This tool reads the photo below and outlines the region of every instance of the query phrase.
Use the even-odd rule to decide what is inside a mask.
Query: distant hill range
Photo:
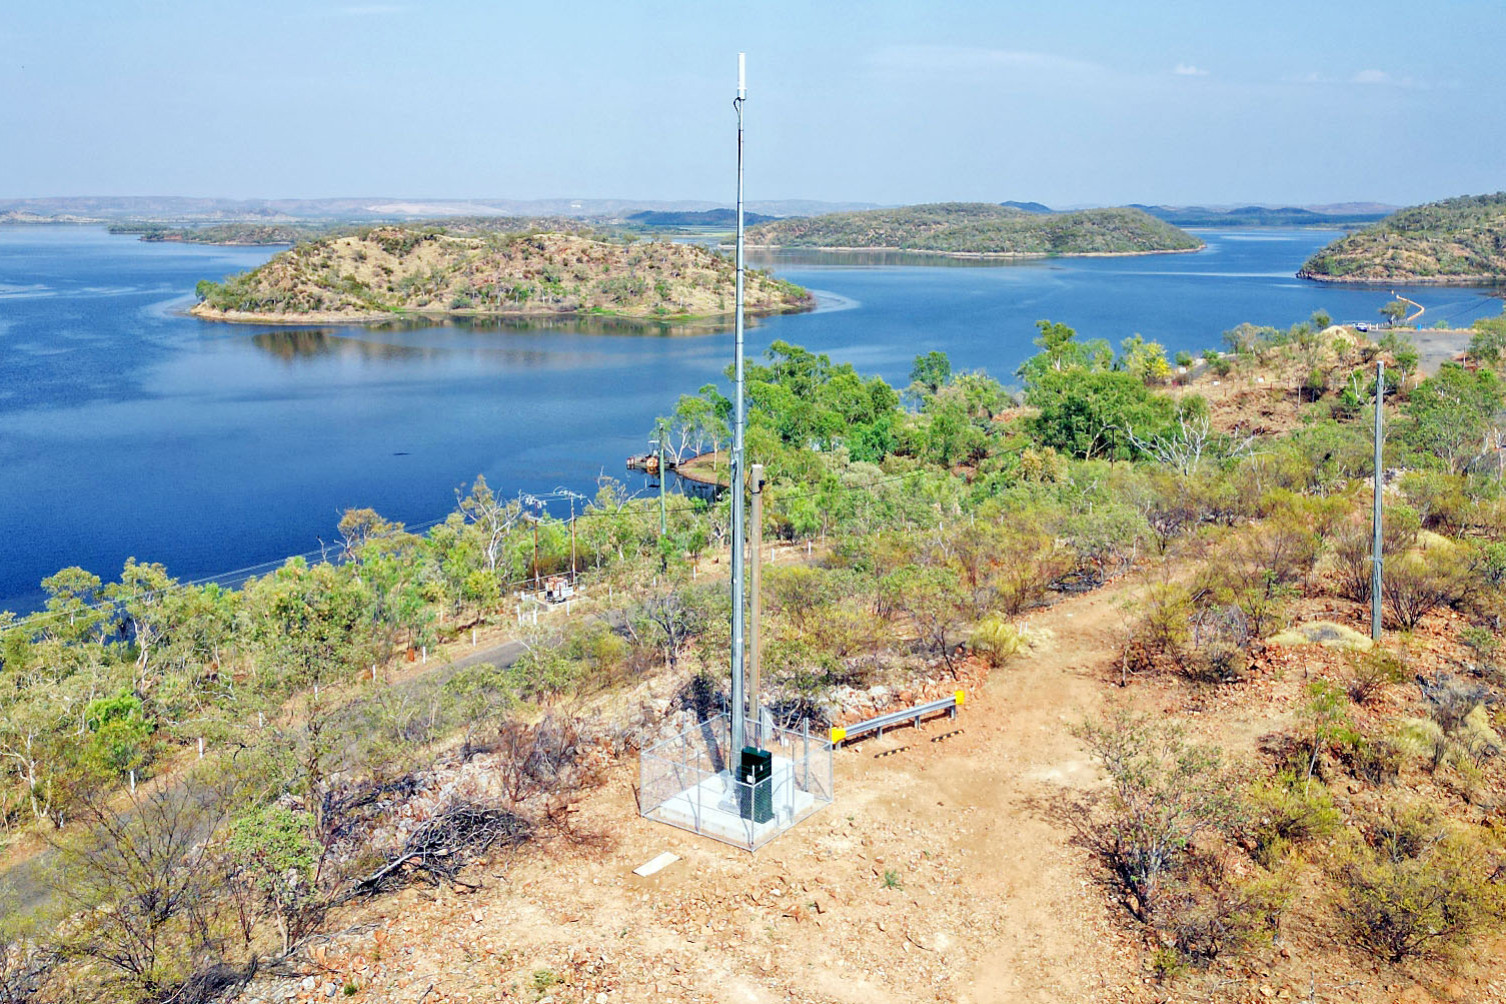
[[[1398,207],[1375,203],[1344,203],[1329,205],[1272,207],[1259,205],[1232,207],[1175,206],[1132,204],[1127,208],[1137,209],[1165,222],[1178,226],[1220,227],[1225,226],[1298,226],[1321,227],[1378,221]],[[1005,201],[1002,206],[1039,214],[1056,212],[1040,202]]]
[[[573,217],[619,221],[642,211],[671,212],[697,212],[727,209],[725,203],[689,200],[573,199],[512,200],[508,199],[426,199],[385,197],[306,199],[234,199],[183,197],[108,197],[0,198],[0,223],[103,223],[129,221],[181,224],[233,222],[398,222],[459,216]],[[801,200],[760,200],[747,203],[749,211],[778,217],[875,208],[872,203]]]
[[[1295,207],[1271,207],[1255,205],[1227,208],[1150,206],[1136,204],[1133,208],[1138,208],[1157,218],[1178,226],[1222,227],[1227,226],[1327,226],[1373,222],[1384,217],[1393,207],[1354,209]]]
[[[139,234],[142,241],[226,245],[275,245],[353,235],[359,236],[382,224],[359,223],[347,221],[261,222],[236,222],[177,225],[152,222],[129,221],[108,224],[109,232],[115,234]],[[580,233],[589,236],[605,236],[616,227],[587,218],[563,217],[461,216],[414,221],[404,225],[412,228],[454,236],[480,236],[491,234],[538,232]]]
[[[1054,212],[1051,208],[1041,203],[1037,202],[1006,201],[1000,204],[1005,207],[1017,209],[1025,212],[1041,214]]]
[[[207,319],[283,323],[385,320],[404,315],[601,315],[675,321],[723,315],[734,309],[735,265],[729,258],[701,245],[653,240],[604,239],[588,232],[507,233],[383,225],[302,242],[259,267],[220,282],[200,281],[196,290],[200,300],[191,312]],[[754,269],[747,275],[747,310],[756,315],[808,309],[814,302],[804,289]]]
[[[652,227],[735,227],[737,220],[736,209],[719,208],[702,211],[641,211],[628,216],[626,221]],[[744,211],[744,223],[750,225],[776,220],[777,216]]]
[[[1333,242],[1312,256],[1297,273],[1299,277],[1332,282],[1373,283],[1506,283],[1506,191],[1490,195],[1464,196],[1400,210],[1370,227]]]
[[[1099,209],[1060,213],[1031,211],[990,203],[937,203],[898,208],[829,214],[808,218],[785,219],[756,226],[749,231],[748,242],[754,246],[915,251],[950,255],[1009,256],[1122,254],[1198,250],[1202,241],[1167,223],[1133,208]]]

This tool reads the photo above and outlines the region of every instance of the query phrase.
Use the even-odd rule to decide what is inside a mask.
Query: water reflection
[[[423,361],[460,350],[479,356],[493,354],[520,363],[545,362],[544,353],[507,340],[519,336],[555,335],[606,336],[659,339],[724,333],[730,328],[730,318],[716,318],[674,322],[655,319],[579,315],[571,316],[512,318],[402,318],[361,325],[314,327],[282,327],[254,333],[248,341],[259,350],[287,364],[323,358],[368,361]],[[749,318],[748,327],[756,326],[757,319]]]
[[[1044,256],[1003,258],[999,257],[958,257],[949,255],[920,253],[911,251],[825,251],[812,249],[749,250],[747,257],[749,266],[762,269],[773,269],[806,266],[868,267],[887,266],[917,266],[947,268],[962,268],[1041,267],[1043,261],[1055,261]]]
[[[343,337],[331,329],[282,329],[255,334],[249,339],[256,348],[286,363],[325,357],[341,357],[365,360],[410,360],[420,358],[427,354],[425,349],[407,345]]]

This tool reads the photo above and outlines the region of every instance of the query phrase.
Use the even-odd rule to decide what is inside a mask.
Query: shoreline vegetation
[[[1319,312],[1284,329],[1241,323],[1198,358],[1134,336],[1115,346],[1043,318],[1017,396],[986,371],[956,372],[943,352],[918,354],[903,388],[782,340],[748,363],[747,449],[766,469],[763,535],[786,556],[763,571],[759,628],[767,657],[759,694],[770,714],[822,730],[967,688],[970,735],[994,734],[995,748],[927,743],[868,779],[843,770],[848,820],[812,821],[764,873],[731,875],[715,916],[683,899],[647,904],[626,927],[613,882],[663,847],[666,831],[638,820],[634,756],[725,707],[731,604],[725,581],[734,497],[656,503],[607,478],[578,512],[534,517],[478,475],[443,521],[410,529],[367,508],[346,510],[329,554],[288,562],[235,588],[175,581],[162,565],[129,559],[114,582],[76,566],[45,578],[46,608],[23,618],[0,612],[0,842],[48,846],[3,879],[9,909],[0,926],[0,998],[33,1002],[311,999],[385,1000],[524,985],[530,1001],[552,986],[628,1000],[705,998],[728,971],[683,964],[686,994],[664,996],[665,930],[697,957],[707,945],[782,991],[806,985],[831,948],[805,951],[821,914],[853,958],[883,960],[895,989],[988,979],[994,945],[1037,930],[1076,946],[1087,910],[1105,947],[1078,968],[1159,1000],[1230,972],[1259,971],[1271,998],[1295,999],[1300,986],[1376,986],[1358,1004],[1417,999],[1430,985],[1476,986],[1498,974],[1506,913],[1506,849],[1493,808],[1506,801],[1506,659],[1496,626],[1506,611],[1506,316],[1477,323],[1468,366],[1443,363],[1429,376],[1399,330],[1375,341]],[[970,814],[1022,758],[1062,779],[1063,816],[983,841]],[[709,383],[655,422],[661,444],[714,459],[728,441],[733,404]],[[1386,411],[1382,640],[1370,642],[1372,425],[1373,409]],[[777,963],[734,951],[751,924],[779,936]],[[914,802],[879,794],[924,786],[953,809],[919,820]],[[536,594],[554,576],[575,578],[575,613]],[[964,868],[1001,877],[967,902],[953,903]],[[613,969],[565,968],[611,936]],[[945,928],[909,928],[918,902],[944,911]],[[831,905],[855,903],[872,915],[843,927]],[[1001,806],[1043,791],[1037,772]],[[1371,382],[1377,361],[1400,378]]]
[[[1195,253],[1204,249],[1204,244],[1197,247],[1126,251],[1034,252],[947,251],[888,246],[820,246],[765,244],[748,244],[744,247],[749,251],[770,251],[793,250],[838,253],[867,252],[899,253],[963,259],[1029,259],[1063,257],[1083,258],[1126,257],[1181,253]]]
[[[1360,284],[1498,285],[1506,282],[1506,191],[1492,195],[1464,196],[1400,210],[1375,225],[1336,240],[1314,254],[1295,275],[1300,278],[1322,282]]]
[[[748,246],[760,249],[863,250],[900,251],[962,257],[999,257],[1109,256],[1201,250],[1205,245],[1201,239],[1138,209],[1122,208],[1043,214],[990,203],[938,203],[890,209],[828,214],[809,218],[795,218],[754,226],[748,230]]]
[[[577,224],[574,231],[479,232],[445,226],[420,228],[385,226],[300,243],[257,268],[217,282],[205,280],[195,290],[200,301],[188,312],[205,320],[284,324],[372,322],[405,317],[611,317],[672,323],[689,322],[727,315],[734,309],[735,265],[729,258],[703,246],[596,234]],[[814,298],[806,289],[751,269],[745,287],[747,314],[759,316],[813,309]]]

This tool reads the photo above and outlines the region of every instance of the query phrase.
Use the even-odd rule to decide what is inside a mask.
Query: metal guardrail
[[[955,718],[958,709],[965,701],[965,691],[959,690],[947,698],[888,713],[855,724],[830,728],[830,741],[834,746],[840,745],[849,739],[872,732],[879,738],[885,729],[898,725],[908,723],[918,728],[923,718],[929,715],[945,711],[951,718]]]

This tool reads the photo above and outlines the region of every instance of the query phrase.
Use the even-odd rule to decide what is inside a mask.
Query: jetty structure
[[[738,89],[733,103],[737,119],[737,169],[735,273],[733,434],[730,459],[731,513],[731,686],[730,709],[644,751],[640,757],[640,810],[644,816],[753,851],[834,800],[833,745],[828,739],[811,736],[808,721],[798,731],[777,727],[762,713],[756,684],[750,693],[746,685],[747,590],[745,553],[747,537],[744,352],[745,225],[744,202],[744,110],[746,102],[746,54],[738,53]]]

